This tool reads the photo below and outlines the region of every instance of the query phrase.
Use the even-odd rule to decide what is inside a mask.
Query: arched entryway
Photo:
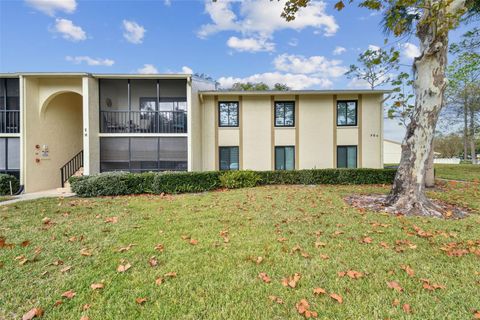
[[[33,153],[34,156],[32,169],[29,176],[28,183],[28,188],[30,191],[54,189],[62,186],[62,177],[61,168],[77,155],[83,150],[83,98],[79,93],[71,91],[54,92],[45,99],[43,104],[39,106],[38,123],[31,127],[36,128],[37,133],[33,138],[35,142]]]

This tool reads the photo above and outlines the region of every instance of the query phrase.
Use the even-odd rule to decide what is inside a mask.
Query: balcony
[[[103,133],[187,133],[187,111],[130,111],[116,110],[108,111],[100,110],[101,122],[100,132]]]
[[[0,110],[0,133],[20,133],[20,111],[16,110]]]

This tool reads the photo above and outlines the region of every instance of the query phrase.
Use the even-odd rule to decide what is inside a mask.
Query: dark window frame
[[[336,125],[339,127],[353,127],[358,126],[358,100],[337,100],[336,105]],[[348,118],[347,113],[348,115],[348,103],[351,103],[349,102],[354,102],[355,104],[355,123],[353,124],[348,124]],[[345,110],[345,118],[347,122],[346,124],[339,124],[339,113],[338,111],[339,103],[345,103],[347,104],[347,108]]]
[[[291,169],[278,169],[277,166],[277,159],[276,157],[278,148],[279,149],[283,149],[284,157],[284,167],[286,167],[286,155],[285,148],[292,148],[293,150],[293,169],[290,170],[295,170],[296,166],[295,159],[295,146],[293,145],[286,145],[284,146],[275,146],[274,155],[274,170],[283,171],[288,171]]]
[[[239,110],[239,101],[219,101],[218,104],[218,127],[232,127],[234,128],[239,127],[240,123]],[[227,104],[232,104],[230,103],[236,104],[237,119],[236,124],[237,125],[229,125],[231,124],[226,125],[222,125],[221,120],[221,107],[220,107],[222,103]],[[227,119],[230,120],[230,108],[228,111],[228,115]]]
[[[1,139],[5,139],[5,146],[4,144],[5,149],[0,151],[5,153],[5,160],[4,167],[6,168],[2,169],[0,167],[0,173],[12,175],[18,178],[20,177],[20,168],[16,169],[10,169],[9,166],[10,163],[9,158],[9,140],[18,139],[20,143],[20,137],[8,137],[2,136]],[[20,154],[20,149],[19,152]]]
[[[287,101],[275,101],[274,104],[274,127],[284,127],[291,128],[295,127],[296,122],[295,105],[295,101],[291,101],[285,100]],[[283,125],[277,125],[277,104],[284,104],[287,103],[292,104],[293,108],[293,121],[292,125],[286,125],[285,122],[286,117],[285,116],[285,110],[284,112],[283,121]]]
[[[240,151],[239,146],[219,146],[218,149],[218,155],[219,167],[218,167],[220,171],[236,171],[240,170]],[[228,168],[230,169],[222,169],[222,166],[221,161],[222,163],[221,154],[222,154],[221,151],[223,149],[228,149],[229,151],[229,164]],[[238,159],[237,161],[238,165],[238,169],[231,169],[231,164],[230,160],[231,156],[231,152],[230,150],[234,148],[238,149],[237,150]]]
[[[358,145],[337,145],[336,152],[336,167],[339,168],[348,168],[348,148],[354,147],[355,149],[355,169],[358,168]],[[340,147],[341,148],[345,148],[347,149],[346,156],[347,154],[346,164],[347,162],[347,167],[339,167],[339,156],[338,156]]]

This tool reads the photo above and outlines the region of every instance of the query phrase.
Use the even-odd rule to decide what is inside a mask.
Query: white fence
[[[435,158],[434,161],[435,164],[460,164],[460,159],[458,158]]]

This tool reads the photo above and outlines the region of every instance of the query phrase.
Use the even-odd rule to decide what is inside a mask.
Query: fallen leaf
[[[67,266],[63,268],[59,271],[62,273],[64,273],[70,271],[72,267],[71,266]]]
[[[259,264],[263,261],[263,257],[259,256],[258,256],[255,262],[257,263],[255,264]]]
[[[258,276],[261,280],[262,278],[262,281],[266,283],[270,283],[271,281],[271,280],[266,273],[262,272],[261,273],[260,272]]]
[[[373,239],[370,237],[366,237],[362,239],[362,242],[368,244],[372,243]]]
[[[65,292],[60,296],[68,299],[72,299],[76,294],[73,290],[69,290]]]
[[[89,320],[91,319],[87,316],[83,316],[79,319],[82,320]]]
[[[392,303],[393,306],[399,306],[400,304],[400,300],[398,299],[394,299]]]
[[[29,245],[30,243],[30,241],[28,240],[26,240],[22,242],[21,245],[23,247],[25,247]]]
[[[117,223],[118,221],[118,217],[114,217],[116,216],[112,217],[108,217],[105,219],[105,223]]]
[[[335,293],[332,293],[331,295],[330,293],[330,297],[335,300],[339,303],[341,304],[343,303],[343,299],[342,296],[339,295]]]
[[[284,304],[284,301],[280,298],[276,296],[272,295],[268,297],[270,298],[269,299],[273,302],[280,304]]]
[[[153,248],[157,251],[162,252],[164,251],[164,245],[162,244],[158,244]]]
[[[164,282],[164,278],[160,277],[156,279],[155,282],[156,285],[160,285]]]
[[[326,292],[323,288],[317,287],[319,288],[314,288],[313,291],[313,293],[318,295],[321,294],[326,294]]]
[[[388,287],[398,291],[398,292],[402,292],[403,290],[403,289],[399,284],[399,283],[395,281],[386,282]]]
[[[150,257],[149,262],[150,266],[153,267],[157,266],[158,265],[158,261],[157,261],[155,256],[151,256],[153,257]]]
[[[90,308],[90,304],[85,304],[82,306],[82,310],[85,311],[89,309]]]
[[[147,300],[147,298],[136,298],[135,301],[136,303],[141,305],[145,303]]]
[[[198,244],[198,240],[191,238],[193,239],[190,239],[189,243],[192,245],[197,245]]]
[[[282,285],[286,287],[288,287],[295,288],[297,284],[301,277],[302,276],[298,273],[295,273],[295,274],[286,278],[282,279]]]
[[[175,272],[169,272],[164,275],[166,277],[176,277],[177,275],[177,273]]]
[[[104,288],[104,284],[102,283],[95,283],[91,284],[91,289],[94,290],[102,289]]]
[[[54,307],[56,307],[62,304],[64,302],[62,300],[59,300],[55,301],[55,302],[53,306]]]
[[[118,252],[124,252],[130,250],[134,245],[135,244],[130,244],[125,247],[122,247],[118,249]]]
[[[473,315],[474,319],[480,319],[480,310],[475,310]]]
[[[83,256],[90,256],[92,255],[91,251],[90,251],[86,248],[84,248],[80,250],[80,254]]]
[[[414,276],[414,270],[408,265],[401,265],[400,268],[406,272],[410,277]]]
[[[426,279],[421,279],[421,280],[423,283],[423,288],[427,290],[432,291],[439,289],[445,289],[445,286],[438,284],[430,284],[430,280]]]
[[[338,272],[338,275],[341,277],[347,276],[353,279],[358,279],[364,276],[363,275],[363,274],[364,273],[353,270],[349,270],[345,272]]]
[[[317,312],[309,310],[310,308],[310,306],[307,300],[305,299],[301,299],[296,305],[297,312],[302,315],[306,318],[317,318],[318,316]]]
[[[324,260],[330,259],[329,258],[329,256],[324,254],[320,254],[320,258]]]
[[[30,320],[36,317],[42,317],[44,313],[44,311],[40,308],[33,308],[22,316],[22,320]]]
[[[128,262],[127,264],[120,264],[117,268],[117,272],[124,272],[131,268],[131,266]]]
[[[404,304],[402,308],[403,308],[403,311],[408,314],[412,313],[411,312],[411,308],[409,304]]]

